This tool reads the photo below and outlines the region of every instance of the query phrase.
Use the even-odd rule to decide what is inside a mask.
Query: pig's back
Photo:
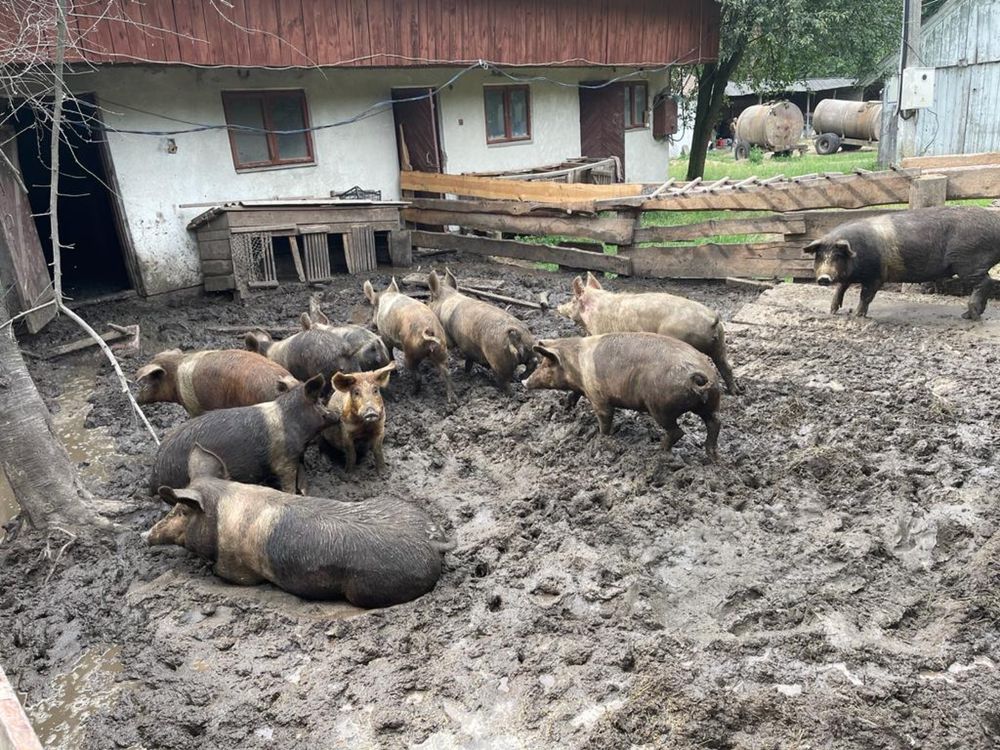
[[[700,350],[713,345],[720,320],[716,312],[698,302],[667,293],[651,292],[647,293],[609,293],[602,299],[592,314],[593,323],[588,325],[589,332],[593,334],[624,332],[647,332],[670,336],[686,342]]]
[[[194,381],[199,403],[206,409],[218,409],[248,406],[272,400],[279,395],[278,383],[290,373],[281,365],[257,353],[244,350],[223,350],[213,352],[198,362]]]

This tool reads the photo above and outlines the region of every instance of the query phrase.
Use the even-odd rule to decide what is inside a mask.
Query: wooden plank
[[[813,274],[813,260],[801,252],[801,244],[792,245],[782,242],[748,244],[711,244],[674,247],[653,246],[632,248],[629,252],[634,275],[657,278],[720,279],[731,277],[758,277],[773,278],[789,276],[797,278],[810,278]]]
[[[629,244],[632,240],[634,223],[631,219],[577,217],[563,218],[528,216],[511,216],[481,213],[457,213],[404,208],[402,215],[405,220],[418,224],[433,226],[456,225],[471,229],[489,230],[528,235],[561,235],[617,244]]]
[[[308,208],[275,208],[228,211],[230,227],[271,226],[280,225],[285,226],[354,223],[352,224],[390,222],[395,221],[397,227],[399,220],[399,209],[395,207],[365,208],[326,208],[310,207]]]
[[[42,746],[31,725],[23,709],[13,688],[2,669],[0,667],[0,747],[15,750],[42,750]]]
[[[804,219],[779,215],[751,219],[712,220],[684,225],[646,227],[635,230],[634,243],[665,241],[680,241],[710,236],[752,234],[803,234],[806,228]]]
[[[454,194],[461,196],[507,200],[531,200],[555,203],[567,200],[593,200],[640,195],[643,189],[641,184],[622,183],[609,185],[571,184],[510,180],[464,175],[455,175],[409,171],[400,173],[400,189],[407,190]]]
[[[918,168],[923,170],[941,168],[949,168],[988,165],[1000,165],[1000,152],[986,152],[982,153],[942,155],[938,156],[908,157],[901,161],[900,166],[905,169]]]
[[[624,257],[591,252],[570,248],[525,243],[511,240],[497,240],[489,238],[435,232],[413,231],[411,235],[413,246],[424,248],[454,250],[478,255],[508,257],[531,261],[553,263],[575,269],[612,272],[627,275],[631,274],[631,265],[628,259]]]
[[[231,260],[220,259],[222,260],[202,260],[201,265],[202,273],[207,276],[227,275],[233,273],[233,265]]]
[[[293,235],[289,237],[289,246],[297,276],[300,282],[305,282],[307,278],[303,267],[302,258],[298,244],[297,236]]]
[[[408,230],[394,230],[389,233],[389,250],[391,261],[393,267],[408,267],[412,266],[412,245],[411,232]]]
[[[933,173],[948,176],[947,199],[952,200],[974,198],[995,198],[1000,197],[1000,164],[991,166],[981,166],[952,169],[936,169]]]
[[[787,214],[788,218],[801,219],[805,224],[805,228],[801,236],[793,235],[797,239],[813,239],[823,235],[840,225],[854,221],[894,213],[900,209],[859,209],[851,210],[814,211],[799,212]]]
[[[219,230],[211,229],[198,230],[196,236],[199,242],[209,242],[221,240],[229,241],[230,233],[228,228]]]
[[[472,200],[415,198],[410,201],[410,208],[426,210],[436,210],[469,213],[483,213],[504,214],[516,216],[534,214],[565,216],[570,213],[578,213],[595,214],[597,209],[593,201],[571,201],[554,204],[531,201],[505,200]]]

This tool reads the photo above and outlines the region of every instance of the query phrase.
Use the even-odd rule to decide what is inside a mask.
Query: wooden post
[[[945,205],[947,194],[948,177],[944,175],[930,174],[919,176],[911,182],[909,192],[909,208],[912,209]]]
[[[391,231],[389,234],[389,249],[391,261],[393,267],[412,267],[412,249],[411,234],[410,230],[404,229]]]
[[[922,0],[905,0],[904,5],[903,46],[901,51],[902,69],[919,65],[921,60],[920,41],[921,32]],[[918,155],[917,133],[919,118],[919,110],[901,110],[898,115],[897,138],[896,148],[897,155],[896,164],[903,158]],[[902,75],[900,74],[898,89],[900,100],[902,96]]]

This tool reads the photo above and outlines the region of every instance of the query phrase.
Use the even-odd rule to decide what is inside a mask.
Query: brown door
[[[581,143],[581,156],[600,158],[617,157],[623,170],[625,166],[624,131],[624,88],[622,84],[613,84],[599,88],[579,88]],[[589,81],[584,84],[592,86],[602,82],[596,81]]]
[[[436,96],[431,88],[405,88],[392,90],[394,120],[396,132],[400,169],[404,171],[443,172],[443,168],[440,144]]]
[[[30,206],[28,194],[23,190],[16,141],[10,131],[0,129],[0,143],[5,159],[0,159],[0,275],[1,293],[10,287],[7,307],[11,315],[28,310],[52,299],[51,281]],[[30,333],[36,333],[55,316],[55,307],[51,306],[26,316],[26,323]]]

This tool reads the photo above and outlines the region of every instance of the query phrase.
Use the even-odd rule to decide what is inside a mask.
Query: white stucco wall
[[[625,181],[630,182],[662,182],[667,179],[670,153],[670,143],[668,139],[657,140],[652,137],[652,116],[650,112],[647,127],[640,129],[625,130]],[[656,93],[667,83],[665,72],[649,76],[649,102],[651,103]]]
[[[234,69],[201,70],[181,67],[120,66],[72,78],[74,91],[96,93],[108,128],[108,141],[130,230],[148,294],[199,285],[200,275],[196,245],[185,225],[205,207],[181,208],[183,204],[325,195],[357,185],[381,190],[386,200],[399,197],[395,135],[391,107],[349,125],[314,131],[315,164],[237,173],[234,167],[227,132],[223,129],[171,135],[136,135],[116,130],[175,131],[191,126],[158,115],[194,123],[225,124],[221,91],[239,89],[301,88],[306,94],[312,126],[350,119],[379,102],[390,100],[392,87],[443,85],[458,71],[451,69],[238,71]],[[440,125],[447,173],[516,169],[560,161],[580,154],[579,97],[577,88],[544,81],[531,83],[531,141],[494,145],[486,144],[482,86],[487,83],[512,83],[509,79],[476,69],[440,92]],[[627,179],[653,182],[665,179],[669,143],[653,141],[650,128],[625,133]],[[542,75],[567,84],[619,75],[627,71],[584,69],[517,71],[518,76]],[[650,81],[650,101],[660,82]],[[168,138],[176,144],[176,152],[168,152]]]

